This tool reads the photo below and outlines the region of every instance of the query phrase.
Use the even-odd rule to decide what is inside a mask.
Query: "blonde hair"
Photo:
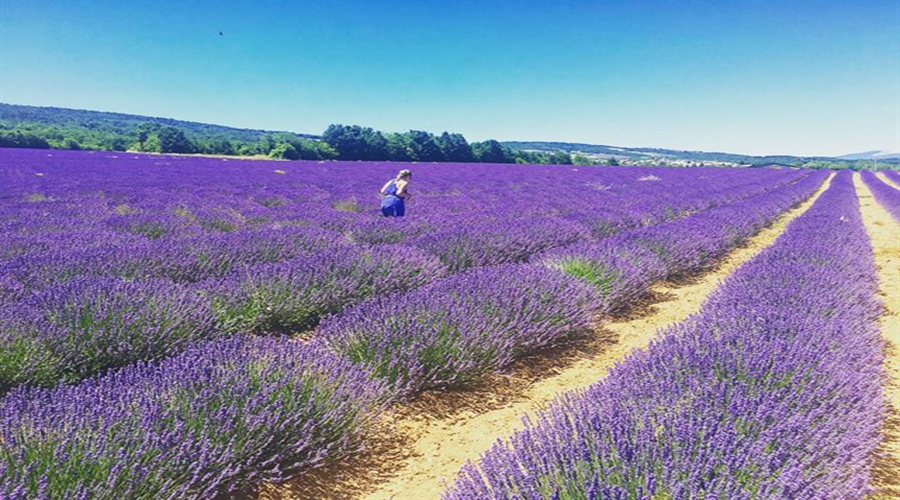
[[[400,179],[411,177],[412,173],[411,171],[407,169],[402,169],[404,170],[400,170],[397,176],[398,181]]]

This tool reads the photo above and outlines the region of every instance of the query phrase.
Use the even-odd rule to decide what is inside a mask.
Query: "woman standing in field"
[[[389,181],[385,184],[381,190],[383,197],[381,204],[382,214],[387,217],[395,216],[400,217],[405,216],[405,200],[411,196],[407,189],[412,175],[410,170],[404,169],[399,172],[396,178]]]

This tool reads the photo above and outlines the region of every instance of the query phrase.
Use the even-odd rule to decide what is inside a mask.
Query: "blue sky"
[[[761,154],[835,155],[874,149],[900,150],[900,1],[524,1],[222,1],[86,1],[0,0],[0,101],[134,113],[246,127],[319,133],[330,123],[361,124],[388,131],[421,130],[462,132],[469,140],[547,140]]]

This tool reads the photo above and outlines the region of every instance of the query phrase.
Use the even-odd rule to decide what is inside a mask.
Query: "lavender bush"
[[[582,226],[562,219],[554,218],[531,218],[462,226],[457,228],[426,235],[416,240],[414,244],[438,256],[451,270],[456,271],[470,267],[525,262],[532,255],[548,249],[567,245],[587,239],[588,233]]]
[[[130,279],[141,278],[163,278],[184,283],[192,283],[211,278],[222,277],[241,266],[282,261],[298,255],[328,251],[337,251],[347,244],[339,234],[316,228],[289,228],[229,234],[204,234],[172,240],[166,239],[129,245],[99,245],[90,247],[70,249],[61,238],[56,240],[56,249],[40,253],[23,255],[0,264],[0,272],[16,279],[31,291],[78,276],[116,276]]]
[[[639,246],[623,247],[607,244],[585,244],[572,246],[545,254],[541,260],[544,265],[581,280],[595,289],[609,305],[608,310],[616,310],[633,303],[649,292],[652,284],[665,278],[669,274],[666,265],[655,252]]]
[[[892,180],[895,184],[900,184],[900,171],[896,170],[883,170],[882,172],[888,179]]]
[[[900,223],[900,191],[883,182],[871,171],[862,171],[861,175],[864,182],[871,191],[877,202],[881,205]]]
[[[79,278],[30,295],[20,303],[7,305],[0,309],[0,393],[20,384],[52,385],[58,382],[73,382],[135,361],[156,359],[182,349],[194,341],[210,338],[216,334],[209,305],[192,291],[165,281],[126,282],[113,278]]]
[[[346,247],[338,251],[306,255],[281,263],[260,265],[238,270],[225,280],[218,283],[201,283],[198,288],[209,290],[220,329],[225,331],[298,333],[313,328],[323,316],[333,313],[365,297],[405,291],[427,283],[443,274],[444,268],[437,260],[415,249],[396,246],[388,248],[376,246],[367,248]]]
[[[772,246],[728,278],[699,314],[668,330],[646,350],[632,355],[603,381],[584,391],[564,396],[507,444],[497,444],[476,464],[469,464],[444,499],[638,499],[642,498],[815,499],[859,498],[865,495],[881,418],[881,348],[875,322],[879,309],[875,299],[875,270],[849,174],[841,173],[810,211],[790,224],[786,233]]]
[[[538,266],[524,265],[505,265],[474,270],[441,280],[407,294],[369,301],[325,321],[317,332],[317,340],[356,363],[369,367],[377,378],[386,380],[398,396],[406,396],[425,389],[458,385],[473,382],[488,373],[508,365],[514,359],[537,349],[557,344],[585,332],[596,314],[603,310],[604,304],[588,287],[575,280]]]
[[[160,498],[165,499],[216,499],[263,480],[282,481],[299,471],[314,467],[354,451],[383,403],[382,389],[357,367],[313,347],[279,338],[238,338],[199,345],[160,364],[139,363],[97,379],[49,390],[15,390],[0,401],[0,497],[15,500]]]

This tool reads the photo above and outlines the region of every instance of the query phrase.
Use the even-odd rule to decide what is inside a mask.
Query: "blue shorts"
[[[403,217],[405,214],[405,207],[404,200],[398,197],[388,196],[383,199],[381,207],[382,213],[385,217]]]

